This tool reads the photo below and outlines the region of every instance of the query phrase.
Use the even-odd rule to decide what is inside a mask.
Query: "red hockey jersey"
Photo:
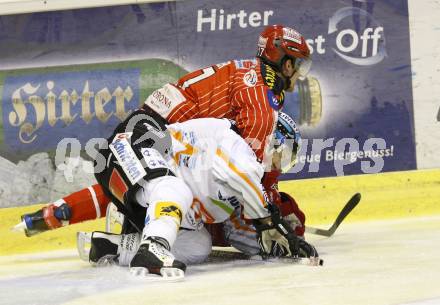
[[[268,79],[265,74],[267,66],[261,63],[259,59],[237,60],[215,65],[195,71],[184,76],[175,84],[167,84],[150,95],[144,103],[150,107],[171,123],[182,122],[190,119],[211,117],[216,118],[227,118],[235,121],[242,137],[247,140],[255,152],[259,161],[263,160],[267,137],[273,133],[277,117],[277,111],[281,107],[280,96],[274,94],[270,87]],[[272,81],[275,81],[275,75],[271,75]]]

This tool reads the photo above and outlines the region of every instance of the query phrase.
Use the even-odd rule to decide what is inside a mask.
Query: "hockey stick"
[[[332,226],[328,229],[327,230],[323,229],[316,228],[310,227],[306,227],[305,230],[308,233],[329,237],[333,235],[338,227],[347,216],[357,205],[360,202],[361,196],[360,192],[355,194],[351,198],[340,212]]]
[[[208,258],[208,262],[224,262],[234,260],[247,260],[267,262],[276,263],[282,263],[302,265],[315,266],[322,266],[324,262],[321,258],[317,257],[310,258],[300,257],[292,258],[294,257],[272,257],[264,258],[259,255],[248,255],[244,253],[235,251],[230,251],[217,249],[213,249]]]
[[[260,255],[250,256],[240,252],[233,251],[217,250],[213,250],[209,257],[209,261],[213,262],[216,261],[227,261],[236,259],[247,260],[254,260],[274,262],[292,263],[296,264],[305,265],[323,265],[323,260],[318,258],[316,260],[312,260],[307,258],[275,258],[263,259]],[[324,236],[329,237],[333,235],[339,226],[342,222],[348,215],[357,205],[360,201],[361,197],[361,193],[355,193],[350,199],[343,208],[330,228],[328,230],[310,227],[306,227],[306,232],[310,233]]]

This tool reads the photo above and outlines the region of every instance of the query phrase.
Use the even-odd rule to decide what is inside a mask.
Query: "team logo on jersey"
[[[169,167],[166,161],[162,155],[155,149],[151,148],[141,148],[141,152],[144,157],[145,164],[151,169],[162,168],[169,168]]]
[[[219,189],[218,194],[218,199],[224,202],[228,202],[229,204],[235,208],[239,207],[240,206],[240,202],[239,201],[235,196],[224,196]]]
[[[145,104],[149,106],[163,117],[167,117],[171,111],[186,100],[182,93],[175,87],[170,84],[166,84],[161,88],[156,90],[149,96],[145,102]]]
[[[254,87],[256,84],[258,79],[256,71],[253,69],[251,69],[244,75],[243,80],[246,85],[250,87]]]
[[[109,146],[110,149],[124,172],[126,176],[130,181],[132,185],[136,184],[138,181],[146,175],[146,172],[140,161],[137,157],[135,153],[127,139],[129,133],[121,133],[116,135],[113,141]]]

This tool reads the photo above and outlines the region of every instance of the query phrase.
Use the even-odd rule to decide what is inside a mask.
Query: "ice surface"
[[[0,304],[14,305],[33,304],[49,305],[56,304],[149,304],[153,305],[164,304],[287,304],[291,305],[308,304],[382,304],[429,305],[440,304],[440,216],[393,221],[352,224],[343,224],[332,238],[309,236],[326,262],[323,267],[315,267],[251,261],[238,261],[189,266],[185,281],[178,283],[164,283],[150,282],[133,277],[127,269],[118,267],[94,268],[79,260],[75,251],[60,251],[27,255],[0,257]]]

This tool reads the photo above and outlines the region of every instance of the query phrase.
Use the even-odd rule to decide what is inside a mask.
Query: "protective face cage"
[[[300,77],[306,77],[310,70],[312,65],[312,60],[309,58],[295,58],[294,67],[295,71],[296,71],[299,73]]]
[[[296,161],[296,157],[299,150],[300,149],[301,139],[300,133],[293,119],[285,113],[281,112],[279,116],[276,129],[274,135],[275,142],[273,148],[274,146],[275,153],[281,154],[281,159],[280,170],[284,173],[291,169],[294,165]]]

